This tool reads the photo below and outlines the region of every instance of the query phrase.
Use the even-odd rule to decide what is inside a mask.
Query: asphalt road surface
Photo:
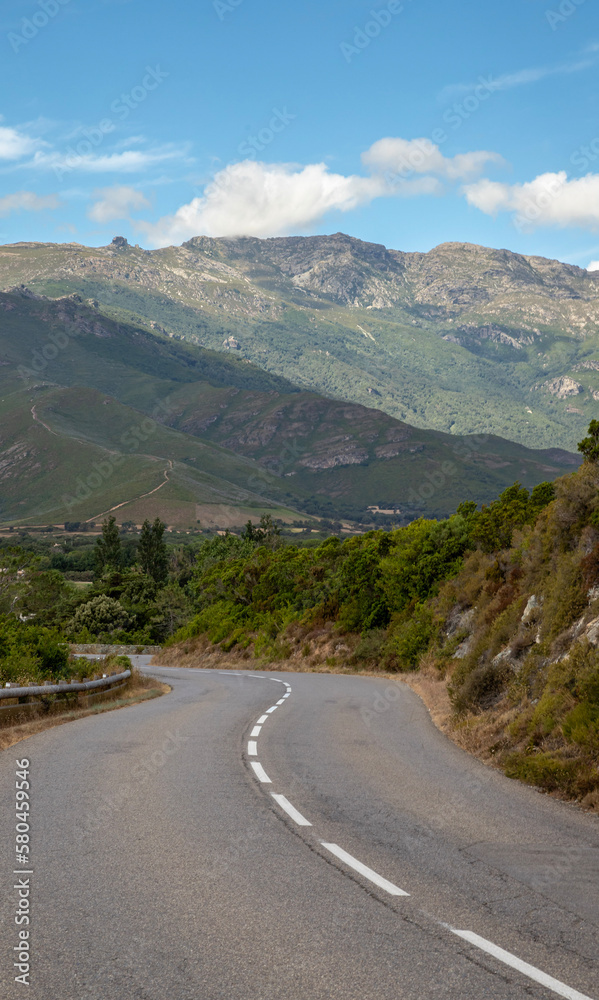
[[[436,730],[420,700],[407,687],[384,680],[346,676],[259,672],[238,673],[154,668],[150,672],[172,684],[173,693],[152,701],[51,729],[0,754],[0,853],[4,886],[0,930],[0,996],[55,1000],[314,1000],[326,998],[349,1000],[533,1000],[599,998],[599,821],[510,780],[471,759]],[[25,868],[15,858],[15,761],[30,760],[31,864]],[[15,981],[22,941],[28,944],[29,985]],[[17,909],[31,917],[29,925],[15,925]]]

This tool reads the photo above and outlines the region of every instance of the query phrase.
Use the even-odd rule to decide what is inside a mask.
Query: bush
[[[435,633],[432,608],[423,603],[417,603],[394,617],[391,625],[388,645],[389,651],[395,655],[398,668],[405,671],[416,669],[420,658],[428,648]]]
[[[363,633],[355,649],[349,658],[349,664],[354,665],[363,664],[377,667],[380,666],[383,659],[387,638],[387,633],[385,629],[373,629]]]
[[[541,787],[548,791],[559,791],[569,794],[575,793],[578,764],[575,760],[564,761],[547,752],[540,752],[530,753],[516,752],[508,757],[505,764],[505,772],[509,778],[517,778],[528,783]]]
[[[94,636],[106,634],[112,636],[120,630],[126,630],[130,620],[127,612],[119,601],[105,595],[100,595],[79,606],[72,620],[71,627],[73,633],[77,634],[85,629]]]
[[[487,708],[491,706],[506,688],[512,675],[511,669],[505,662],[497,664],[491,663],[477,665],[459,684],[454,683],[450,684],[448,689],[453,706],[457,713],[461,714],[469,709]]]

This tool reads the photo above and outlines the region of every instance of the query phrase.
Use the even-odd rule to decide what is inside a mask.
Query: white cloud
[[[86,153],[82,155],[73,149],[63,153],[38,151],[32,159],[23,165],[33,169],[53,170],[59,179],[76,170],[86,173],[129,173],[142,172],[156,165],[170,160],[182,158],[185,154],[184,150],[169,145],[148,150],[128,150],[103,154],[95,153]]]
[[[586,270],[590,272],[595,271],[599,271],[599,260],[595,261],[591,261],[588,266]]]
[[[179,242],[195,235],[226,236],[249,235],[265,237],[303,230],[320,219],[327,212],[333,210],[347,211],[369,202],[388,191],[384,179],[330,173],[325,164],[312,164],[300,168],[286,164],[266,164],[248,160],[228,166],[219,172],[206,187],[203,195],[180,207],[174,215],[165,216],[155,224],[145,223],[139,225],[153,244],[159,246]]]
[[[7,160],[12,161],[20,159],[35,152],[42,144],[39,139],[33,138],[14,128],[5,126],[0,126],[0,160]]]
[[[94,192],[92,196],[100,198],[92,206],[88,213],[89,218],[101,224],[118,219],[128,219],[131,212],[150,207],[150,203],[142,193],[129,186],[114,186],[101,189]]]
[[[46,196],[41,196],[29,191],[20,191],[0,198],[0,216],[4,217],[14,212],[22,210],[31,211],[40,211],[46,209],[56,209],[60,204],[58,197],[54,194]]]
[[[333,210],[345,212],[384,196],[403,197],[441,194],[443,189],[440,180],[465,180],[477,175],[490,162],[503,163],[498,154],[482,151],[461,154],[452,158],[444,157],[436,146],[426,139],[406,140],[399,138],[385,138],[374,144],[361,157],[371,176],[345,175],[330,172],[326,164],[320,163],[301,166],[286,164],[268,164],[247,160],[226,167],[216,173],[201,195],[155,223],[138,223],[138,227],[153,245],[160,246],[177,243],[196,235],[225,236],[249,235],[259,237],[282,235],[305,230]],[[410,171],[417,176],[406,178],[405,171]]]
[[[430,174],[449,180],[467,180],[480,174],[488,163],[504,164],[502,157],[495,153],[487,151],[475,151],[457,155],[453,157],[445,157],[431,140],[426,138],[407,140],[400,138],[387,137],[377,141],[362,155],[362,162],[374,172],[389,173],[405,177],[407,173]]]
[[[494,215],[501,211],[514,212],[514,220],[518,226],[534,228],[538,226],[577,227],[593,230],[599,229],[599,174],[588,174],[584,177],[568,180],[565,170],[557,173],[544,173],[528,183],[511,185],[494,182],[484,179],[463,188],[468,203],[478,208],[487,215]]]
[[[576,73],[592,67],[596,62],[596,57],[578,59],[552,66],[526,68],[521,70],[502,74],[496,77],[490,77],[488,81],[482,78],[475,82],[451,84],[444,87],[437,97],[443,103],[456,100],[476,91],[482,84],[490,91],[504,91],[517,87],[534,83],[551,76]],[[583,52],[596,54],[599,47],[587,46]]]

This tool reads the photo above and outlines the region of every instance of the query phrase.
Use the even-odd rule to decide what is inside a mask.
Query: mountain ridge
[[[0,487],[6,524],[45,516],[54,521],[88,520],[117,505],[125,519],[132,519],[132,510],[147,514],[132,502],[155,492],[160,514],[170,523],[215,522],[215,506],[227,505],[224,527],[243,522],[253,511],[279,510],[289,519],[311,515],[372,521],[368,508],[395,509],[401,520],[453,510],[463,498],[486,502],[517,478],[530,486],[576,467],[579,458],[562,450],[532,451],[490,435],[477,439],[414,428],[378,410],[309,392],[234,355],[210,351],[110,317],[75,294],[53,300],[21,287],[0,297]],[[91,497],[85,483],[100,476]],[[127,472],[136,486],[129,490]]]
[[[491,433],[534,448],[561,447],[573,451],[596,412],[599,372],[592,364],[599,361],[599,275],[558,261],[456,242],[444,243],[427,253],[398,251],[341,234],[330,236],[220,239],[198,236],[180,246],[146,251],[119,238],[107,247],[91,248],[76,244],[13,244],[0,247],[0,289],[25,284],[35,292],[53,296],[75,293],[95,304],[101,313],[224,353],[233,353],[305,390],[376,408],[414,426],[461,434]],[[569,397],[552,388],[560,378],[575,382]]]

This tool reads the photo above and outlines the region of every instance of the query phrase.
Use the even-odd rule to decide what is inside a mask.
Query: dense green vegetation
[[[257,525],[250,520],[241,533],[203,535],[186,544],[169,537],[160,521],[146,522],[139,534],[107,517],[95,543],[61,546],[49,541],[0,547],[0,682],[66,676],[70,668],[66,642],[167,643],[173,660],[212,648],[241,660],[289,661],[297,668],[327,666],[401,673],[422,668],[447,683],[457,725],[494,733],[488,752],[512,775],[599,805],[599,461],[594,444],[598,427],[593,423],[581,448],[586,458],[580,470],[553,483],[541,483],[530,491],[517,482],[481,508],[467,500],[446,520],[418,519],[401,528],[294,542],[267,513]],[[65,578],[65,568],[93,564],[93,579],[83,591]]]
[[[425,254],[403,252],[339,235],[281,239],[192,239],[183,246],[149,251],[125,245],[96,249],[70,245],[20,245],[5,247],[0,264],[0,288],[24,284],[48,296],[75,294],[94,303],[99,313],[127,324],[166,331],[182,357],[190,357],[185,341],[216,351],[234,368],[226,384],[251,389],[280,375],[305,390],[379,409],[414,426],[462,435],[490,433],[536,448],[559,446],[573,449],[595,411],[599,384],[599,286],[594,274],[561,262],[465,244],[444,244]],[[553,383],[566,377],[576,383],[563,393]],[[233,355],[253,364],[243,366],[234,364]],[[204,364],[205,378],[215,382]],[[262,380],[253,365],[265,370]]]
[[[22,291],[0,296],[3,320],[0,374],[0,524],[44,524],[98,520],[115,507],[124,519],[138,523],[156,518],[175,526],[239,527],[266,512],[290,522],[315,517],[388,527],[418,517],[445,517],[465,498],[488,502],[517,477],[528,487],[577,467],[578,457],[555,449],[539,453],[489,435],[468,438],[409,427],[377,409],[343,403],[299,390],[240,359],[197,348],[129,324],[115,322],[76,298],[47,301]]]
[[[281,544],[276,537],[259,542],[231,536],[205,542],[200,548],[189,587],[196,615],[174,638],[181,659],[212,644],[239,656],[292,661],[297,668],[322,665],[392,671],[413,671],[422,666],[447,682],[457,725],[494,734],[480,737],[491,755],[511,775],[585,801],[588,806],[599,806],[599,463],[593,450],[583,444],[588,458],[579,472],[554,483],[543,483],[530,492],[516,483],[480,511],[473,502],[461,504],[455,515],[441,522],[421,519],[395,531],[373,531],[342,541],[334,536],[313,549]]]

